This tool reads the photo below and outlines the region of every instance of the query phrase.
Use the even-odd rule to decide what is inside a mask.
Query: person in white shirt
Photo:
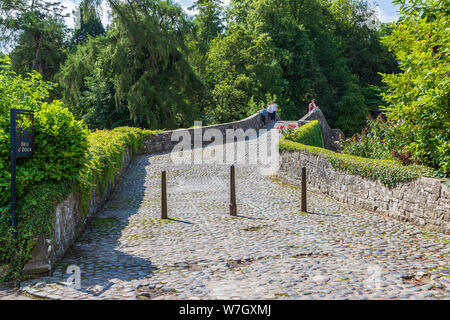
[[[273,121],[273,117],[274,109],[273,104],[269,102],[267,105],[268,105],[267,109],[269,116],[269,120],[272,121]]]
[[[271,103],[273,107],[273,116],[272,114],[273,119],[271,120],[275,121],[276,117],[277,106],[278,108],[277,103],[276,105],[274,101],[271,102]]]

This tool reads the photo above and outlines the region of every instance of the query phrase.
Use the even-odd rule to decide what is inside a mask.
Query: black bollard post
[[[161,219],[167,219],[167,195],[166,176],[166,171],[162,171],[162,179],[161,198]]]
[[[235,168],[233,164],[230,168],[230,215],[233,216],[237,216],[236,196],[235,189]]]
[[[301,178],[301,211],[303,212],[307,212],[307,204],[306,185],[306,167],[302,167]]]

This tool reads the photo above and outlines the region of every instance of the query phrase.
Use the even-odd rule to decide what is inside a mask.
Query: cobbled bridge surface
[[[229,216],[229,165],[206,164],[200,165],[174,165],[168,153],[136,156],[111,199],[74,244],[50,277],[29,280],[21,284],[21,290],[34,295],[54,299],[395,299],[449,299],[448,239],[442,234],[425,230],[407,223],[395,221],[347,206],[323,195],[308,192],[308,213],[300,213],[300,189],[260,174],[255,165],[236,165],[236,185],[238,217]],[[168,202],[169,220],[160,220],[161,170],[167,170]],[[81,271],[81,290],[63,284],[68,276],[65,272],[69,265],[77,265]],[[207,147],[190,152],[208,151]],[[257,138],[249,143],[258,143]]]

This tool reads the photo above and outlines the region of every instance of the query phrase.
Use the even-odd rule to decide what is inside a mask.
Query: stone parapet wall
[[[339,142],[344,140],[345,137],[343,132],[339,129],[331,129],[325,117],[320,109],[317,109],[310,112],[303,117],[298,121],[298,126],[301,126],[311,121],[316,120],[320,123],[322,130],[323,139],[325,148],[331,150],[336,151],[340,150]]]
[[[245,131],[249,129],[254,129],[256,130],[262,128],[263,125],[259,112],[247,118],[239,121],[196,128],[183,129],[167,131],[148,137],[144,141],[144,145],[140,152],[140,153],[145,154],[170,151],[181,141],[179,140],[172,141],[172,137],[174,134],[178,136],[182,134],[189,134],[191,138],[191,145],[194,146],[194,143],[199,143],[200,146],[202,142],[208,143],[208,141],[203,141],[203,137],[206,130],[215,129],[219,130],[225,138],[226,129],[241,129]]]
[[[107,182],[105,189],[101,193],[100,186],[91,189],[89,200],[89,211],[86,215],[81,213],[79,196],[75,193],[71,193],[67,198],[56,207],[53,223],[54,227],[52,237],[48,237],[44,235],[38,235],[36,245],[32,253],[32,258],[25,266],[23,270],[23,274],[37,274],[51,271],[52,265],[57,261],[63,257],[65,253],[70,247],[77,237],[85,228],[90,220],[103,206],[105,202],[109,197],[123,172],[127,169],[132,157],[131,149],[127,148],[122,155],[122,166],[119,174]]]
[[[450,187],[447,180],[443,180],[423,177],[399,184],[392,188],[385,187],[381,182],[369,180],[358,176],[335,170],[330,164],[325,155],[315,155],[305,151],[281,151],[280,167],[278,178],[292,184],[300,186],[301,178],[301,169],[304,165],[307,169],[307,189],[324,193],[342,202],[385,215],[400,221],[406,221],[416,225],[429,228],[450,235]]]

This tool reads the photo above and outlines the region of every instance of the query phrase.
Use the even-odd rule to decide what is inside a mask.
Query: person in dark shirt
[[[263,123],[264,127],[266,124],[266,117],[267,111],[265,107],[265,104],[262,105],[262,110],[260,112],[261,119]]]

